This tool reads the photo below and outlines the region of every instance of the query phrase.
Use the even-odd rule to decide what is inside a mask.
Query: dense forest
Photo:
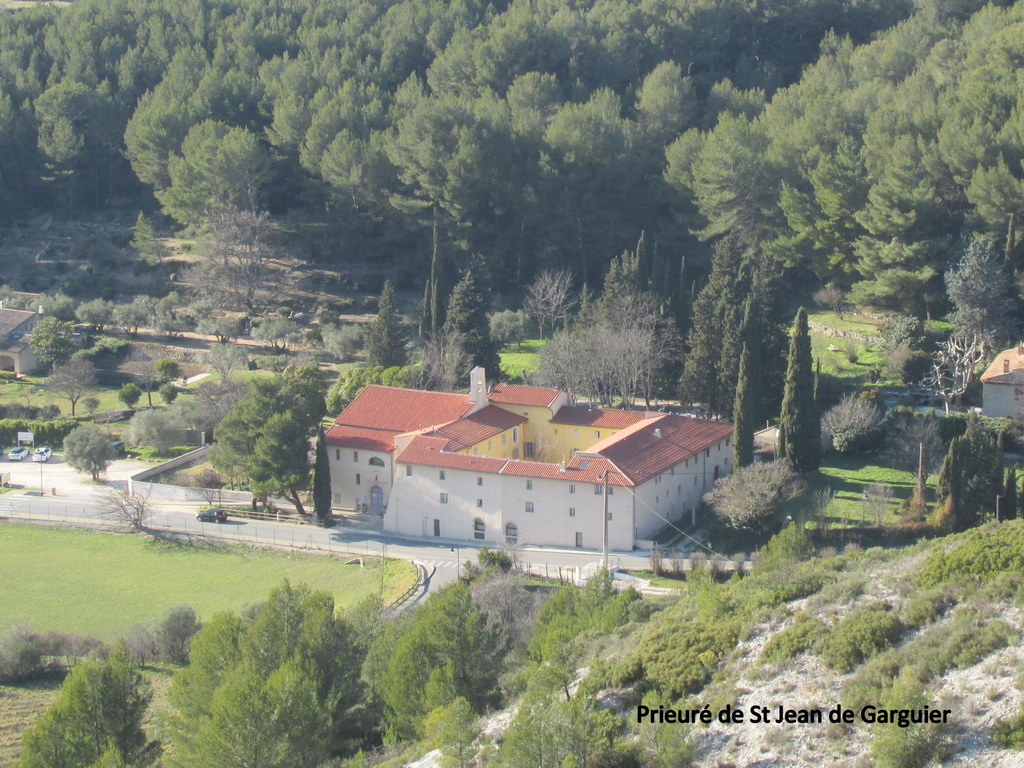
[[[1008,68],[1013,44],[1003,12],[989,11],[960,37],[960,21],[981,3],[916,7],[910,2],[803,0],[771,4],[698,0],[571,2],[308,1],[167,3],[81,0],[70,6],[33,8],[0,18],[0,215],[7,226],[39,210],[67,217],[146,196],[182,225],[198,231],[227,205],[307,215],[336,227],[332,251],[295,254],[335,267],[357,254],[383,261],[413,289],[436,251],[449,261],[453,275],[472,253],[483,255],[496,284],[527,281],[540,266],[566,266],[579,281],[598,286],[610,258],[645,237],[655,284],[670,302],[684,302],[708,266],[707,238],[734,231],[747,243],[772,243],[783,260],[850,281],[879,247],[836,256],[819,230],[887,243],[883,223],[859,224],[881,197],[902,201],[924,230],[935,216],[953,214],[941,230],[955,232],[972,208],[964,198],[977,166],[1003,191],[1015,176],[1020,136],[1001,126],[1015,105],[992,89],[1012,90],[1011,79],[971,74],[1001,62],[991,56],[989,36],[999,34]],[[947,161],[941,119],[954,119],[976,131],[1003,132],[985,156]],[[829,168],[859,194],[835,211],[822,200]],[[890,137],[921,130],[923,100],[933,105],[926,146],[912,150]],[[922,179],[893,176],[904,168],[889,155],[900,150]],[[899,258],[929,249],[903,232]],[[784,91],[818,56],[823,40],[825,55],[804,83]],[[900,21],[897,30],[868,50],[855,48]],[[958,92],[972,83],[984,93],[967,101]],[[925,151],[937,156],[934,164],[918,162]]]

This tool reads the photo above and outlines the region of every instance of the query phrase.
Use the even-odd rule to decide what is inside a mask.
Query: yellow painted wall
[[[501,433],[461,451],[462,454],[505,459],[523,458],[523,444],[526,424],[507,430]]]
[[[498,407],[527,418],[528,422],[520,426],[520,458],[527,458],[521,444],[528,442],[534,443],[534,459],[550,463],[571,460],[575,450],[586,450],[595,443],[621,431],[617,429],[557,424],[551,424],[552,412],[545,407],[494,404]],[[488,450],[486,441],[462,452],[473,454],[473,448],[478,449],[477,455],[501,458],[512,458],[511,452],[502,450],[512,444],[510,430],[506,446],[501,446],[499,437],[491,438],[492,447]]]

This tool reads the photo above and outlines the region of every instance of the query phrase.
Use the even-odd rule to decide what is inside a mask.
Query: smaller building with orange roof
[[[981,378],[983,390],[983,412],[986,416],[1016,418],[1024,414],[1024,344],[999,353]]]

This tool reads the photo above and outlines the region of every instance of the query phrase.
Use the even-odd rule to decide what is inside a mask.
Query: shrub
[[[13,381],[17,379],[17,374],[13,371],[0,371],[0,381]]]
[[[195,612],[190,606],[180,605],[171,608],[166,611],[156,630],[156,643],[162,660],[177,663],[187,663],[189,650],[192,637],[198,632],[201,627]]]
[[[942,756],[943,733],[946,727],[942,724],[932,723],[901,727],[897,724],[890,723],[875,726],[875,739],[871,750],[877,764],[883,768],[923,768]],[[930,702],[923,687],[910,670],[904,669],[894,683],[883,703],[886,708],[906,710],[922,709]]]
[[[13,627],[0,636],[0,684],[16,684],[42,675],[47,669],[43,661],[44,651],[39,637],[31,633],[24,627]]]
[[[822,416],[821,427],[822,433],[839,453],[862,450],[878,439],[881,413],[875,405],[863,398],[853,394],[845,396],[840,403],[829,410]]]
[[[776,634],[765,646],[761,656],[761,663],[767,663],[792,658],[813,648],[818,641],[828,634],[828,629],[821,621],[803,613],[798,613],[788,627]]]
[[[635,658],[647,682],[668,697],[674,699],[699,692],[709,680],[722,657],[735,646],[741,626],[740,621],[669,621],[666,615],[662,614],[663,620],[658,622],[640,641]]]
[[[830,667],[842,673],[850,672],[874,654],[892,644],[903,630],[903,625],[898,616],[891,612],[888,605],[884,603],[875,604],[856,610],[833,626],[822,646],[821,656]]]
[[[991,736],[996,745],[1004,749],[1024,750],[1024,706],[1020,712],[1011,718],[996,723],[992,728]]]
[[[944,612],[956,602],[949,589],[935,588],[918,592],[903,605],[900,612],[902,620],[908,627],[919,628],[941,616]]]
[[[123,385],[118,392],[118,397],[120,401],[130,408],[135,406],[142,394],[141,389],[134,382],[130,382]]]
[[[937,586],[961,578],[985,582],[1006,571],[1024,571],[1024,521],[1009,521],[999,525],[992,525],[970,531],[956,538],[952,546],[929,557],[917,572],[916,582],[924,588]]]
[[[814,557],[816,550],[805,528],[792,522],[767,542],[761,554],[761,568],[768,568],[787,567]]]

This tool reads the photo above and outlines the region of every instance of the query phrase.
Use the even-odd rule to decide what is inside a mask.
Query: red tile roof
[[[590,408],[579,406],[562,406],[551,419],[551,423],[600,428],[608,428],[621,429],[632,425],[647,418],[648,413],[653,414],[657,412],[639,411],[631,411],[616,409]]]
[[[995,359],[982,376],[981,381],[985,384],[1019,384],[1024,383],[1024,346],[1019,346],[1004,351],[998,354]]]
[[[399,434],[447,424],[463,416],[472,406],[466,395],[434,392],[376,385],[368,385],[339,415],[327,435],[329,444],[359,447],[348,440],[365,440],[371,432],[376,433],[378,444],[388,446],[377,450],[392,450],[394,446],[394,437]]]
[[[613,485],[633,485],[631,481],[620,472],[610,461],[603,459],[575,459],[564,469],[556,464],[475,456],[446,451],[447,438],[430,435],[418,435],[397,455],[396,462],[426,465],[485,473],[500,474],[545,479],[556,479],[568,482],[601,483],[604,470],[609,470],[609,483]]]
[[[734,430],[731,424],[709,420],[695,419],[673,415],[663,414],[656,418],[647,419],[593,445],[587,451],[577,455],[577,459],[597,454],[612,461],[619,469],[637,485],[730,436]]]
[[[560,465],[525,461],[511,461],[501,470],[501,474],[563,480],[569,482],[602,483],[604,470],[609,470],[609,484],[628,486],[635,484],[611,462],[605,459],[574,456],[563,470]]]
[[[496,458],[475,456],[451,452],[444,449],[448,443],[448,438],[422,435],[413,438],[406,447],[396,458],[397,462],[435,466],[481,472],[498,473],[507,460]]]
[[[400,433],[341,425],[334,425],[328,429],[325,435],[325,442],[329,445],[349,448],[389,452],[394,449],[394,437]]]
[[[527,418],[494,406],[487,406],[479,411],[445,425],[430,434],[449,438],[448,451],[460,451],[523,423],[527,422]]]
[[[489,395],[490,402],[494,403],[529,406],[549,407],[562,392],[558,389],[552,388],[518,385],[497,384]]]

